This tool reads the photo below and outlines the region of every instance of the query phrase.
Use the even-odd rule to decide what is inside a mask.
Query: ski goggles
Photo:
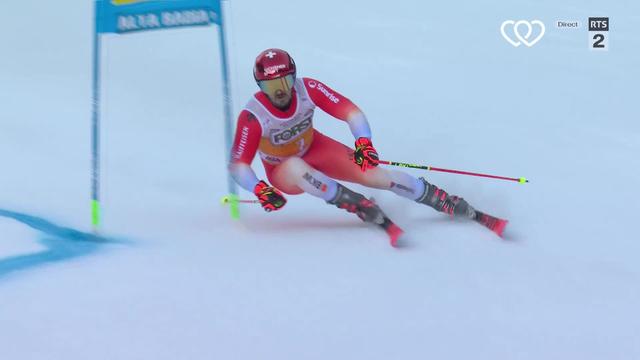
[[[288,75],[274,79],[266,80],[262,80],[258,81],[258,85],[263,92],[271,97],[275,97],[279,91],[285,93],[290,94],[293,88],[295,80],[294,74],[288,74]]]

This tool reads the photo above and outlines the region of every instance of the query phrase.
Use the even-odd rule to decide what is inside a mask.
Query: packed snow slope
[[[465,198],[477,208],[511,220],[503,241],[477,224],[458,222],[387,192],[352,186],[375,199],[407,233],[407,247],[397,250],[388,246],[384,233],[362,224],[356,217],[309,196],[291,196],[283,211],[268,214],[255,206],[243,206],[241,221],[233,221],[218,200],[227,192],[217,29],[211,28],[179,29],[104,38],[102,137],[103,229],[94,235],[89,227],[92,1],[49,2],[26,0],[4,3],[0,15],[0,351],[1,359],[627,359],[640,358],[637,325],[640,321],[640,244],[638,237],[640,142],[638,87],[640,80],[640,4],[636,1],[472,1],[454,2],[334,0],[311,2],[237,0],[227,3],[234,116],[257,89],[251,74],[254,57],[268,46],[286,49],[295,57],[299,76],[317,77],[356,102],[369,117],[376,147],[384,159],[532,179],[527,185],[469,177],[407,170]],[[547,26],[543,38],[532,47],[512,47],[500,34],[500,24],[508,20],[540,20]],[[609,52],[589,51],[587,17],[609,16]],[[318,111],[314,122],[319,130],[351,145],[353,140],[346,125]],[[580,21],[578,29],[557,29],[557,21]],[[261,177],[264,173],[258,160],[253,165]]]

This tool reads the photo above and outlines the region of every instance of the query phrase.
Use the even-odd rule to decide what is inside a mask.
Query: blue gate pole
[[[95,10],[94,19],[95,23],[93,45],[93,83],[92,106],[92,162],[91,185],[91,215],[93,230],[97,231],[100,224],[100,196],[99,192],[100,188],[100,159],[99,157],[100,137],[99,129],[100,121],[100,53],[101,39],[98,30],[98,3],[96,0],[94,3]]]
[[[225,136],[226,154],[225,159],[230,161],[232,142],[232,103],[230,86],[226,39],[225,32],[224,20],[222,5],[222,0],[220,6],[219,39],[219,44],[221,57],[222,79],[222,83],[224,110],[225,132]],[[229,195],[232,200],[237,199],[237,185],[228,172],[227,175],[228,187]],[[238,201],[230,201],[231,216],[235,219],[239,218]]]

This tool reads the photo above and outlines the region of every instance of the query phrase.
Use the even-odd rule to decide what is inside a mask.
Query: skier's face
[[[293,93],[294,75],[290,74],[283,77],[270,80],[263,80],[258,82],[260,89],[266,94],[273,105],[279,108],[287,108],[291,102]]]

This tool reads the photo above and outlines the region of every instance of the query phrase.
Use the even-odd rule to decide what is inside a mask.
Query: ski
[[[389,237],[390,245],[393,247],[398,247],[398,241],[400,237],[404,234],[404,231],[389,219],[388,217],[384,216],[384,222],[381,224],[376,224],[379,226],[386,232]]]
[[[391,220],[380,208],[373,197],[369,199],[374,206],[375,214],[371,213],[369,214],[370,218],[366,220],[363,217],[363,220],[371,222],[383,229],[389,237],[389,242],[392,247],[398,247],[398,241],[400,237],[404,234],[404,231]]]
[[[476,209],[474,220],[475,221],[489,229],[500,237],[503,238],[503,233],[505,228],[508,223],[508,220],[498,218],[482,212],[477,210]]]

